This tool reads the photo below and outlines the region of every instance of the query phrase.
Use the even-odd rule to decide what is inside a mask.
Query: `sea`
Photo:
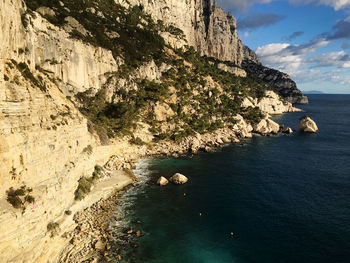
[[[292,135],[280,135],[268,137],[260,136],[245,140],[239,144],[227,145],[212,152],[181,156],[177,158],[158,158],[145,160],[139,163],[135,172],[144,179],[135,187],[127,191],[121,198],[117,214],[121,217],[120,221],[113,222],[116,226],[116,241],[112,248],[122,258],[114,262],[217,263],[229,262],[236,263],[350,263],[350,95],[309,95],[309,105],[296,105],[305,112],[286,114],[274,117],[275,121],[297,130],[299,118],[308,114],[317,124],[320,131],[316,134],[305,134],[296,132]],[[180,186],[170,184],[164,187],[157,186],[156,181],[160,176],[169,177],[177,172],[187,175],[190,183]],[[134,229],[132,235],[126,233],[129,229]],[[140,237],[134,235],[139,230]]]

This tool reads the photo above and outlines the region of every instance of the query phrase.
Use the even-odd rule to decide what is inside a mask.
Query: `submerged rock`
[[[162,176],[163,177],[161,177],[157,180],[157,184],[161,186],[164,186],[168,184],[169,182],[166,178]]]
[[[315,122],[308,116],[303,116],[299,121],[299,131],[309,133],[316,133],[318,130],[318,128]]]
[[[178,185],[184,184],[188,182],[188,178],[185,176],[179,173],[177,173],[173,175],[170,179],[171,182]]]

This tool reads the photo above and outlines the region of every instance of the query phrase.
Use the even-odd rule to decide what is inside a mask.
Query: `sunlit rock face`
[[[132,0],[128,2],[132,5],[141,5],[147,13],[151,14],[155,20],[161,19],[167,24],[171,24],[182,29],[186,37],[189,46],[192,46],[203,55],[216,58],[222,61],[230,61],[239,66],[245,58],[258,63],[258,59],[255,53],[245,46],[239,38],[238,39],[236,20],[234,16],[215,6],[214,2],[210,0],[168,0],[164,1],[146,0]],[[114,0],[119,4],[127,5],[125,0]]]

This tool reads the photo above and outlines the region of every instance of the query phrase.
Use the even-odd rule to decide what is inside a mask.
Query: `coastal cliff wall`
[[[220,145],[225,142],[234,142],[243,137],[251,137],[254,129],[247,117],[258,118],[263,117],[255,107],[271,114],[292,111],[291,104],[287,102],[283,103],[277,95],[272,100],[259,104],[257,98],[249,98],[252,102],[240,105],[240,93],[229,93],[234,89],[230,86],[224,86],[222,78],[234,86],[245,87],[241,90],[252,95],[256,94],[240,68],[232,67],[233,75],[224,74],[209,63],[204,62],[189,51],[185,54],[175,53],[176,49],[186,42],[170,32],[161,32],[165,40],[177,47],[172,50],[162,46],[163,61],[145,60],[133,71],[126,67],[126,56],[86,38],[93,36],[71,13],[65,3],[70,1],[52,1],[63,8],[41,7],[32,11],[20,0],[0,0],[0,96],[0,255],[3,262],[57,262],[63,249],[69,247],[71,239],[64,234],[75,228],[74,213],[85,208],[100,197],[88,197],[81,201],[75,201],[75,192],[82,177],[91,177],[96,165],[106,165],[111,171],[131,167],[129,163],[139,157],[151,154],[168,154],[190,150],[195,151]],[[151,12],[153,17],[182,27],[189,46],[193,45],[201,54],[240,65],[244,59],[258,63],[256,55],[242,44],[237,35],[234,17],[217,8],[208,5],[208,1],[142,1],[145,10]],[[103,140],[97,131],[107,118],[104,114],[110,114],[109,107],[116,107],[126,102],[128,107],[133,106],[134,92],[148,100],[146,104],[149,108],[142,108],[133,126],[138,126],[124,137],[111,136],[112,124],[122,117],[107,119],[103,132],[108,129],[110,139]],[[35,199],[34,203],[27,203],[25,209],[14,208],[8,201],[8,190],[19,189],[23,186],[31,189],[31,194]],[[170,141],[152,144],[154,138],[169,134],[185,137],[182,143]],[[107,15],[83,6],[81,12],[104,19]],[[223,112],[214,112],[218,107],[235,118],[219,119]],[[64,23],[57,18],[61,9],[69,14],[63,18]],[[140,91],[145,85],[151,95],[149,99]],[[81,114],[83,106],[97,115]],[[122,32],[107,32],[113,40]],[[212,70],[213,76],[203,74],[201,70]],[[57,223],[56,236],[49,229]],[[152,123],[160,123],[159,127],[151,127]],[[206,115],[209,109],[213,112],[211,116]],[[272,104],[278,106],[276,113]],[[155,117],[148,123],[144,120],[151,118]],[[133,29],[141,27],[139,22]],[[199,135],[198,128],[204,129]],[[87,99],[84,104],[80,98]],[[152,96],[159,96],[156,101]],[[197,117],[202,122],[196,123]],[[165,81],[166,76],[172,80]]]
[[[308,103],[307,97],[301,93],[296,84],[288,75],[279,71],[270,69],[262,66],[255,52],[245,45],[239,38],[237,32],[237,25],[235,17],[231,14],[216,6],[215,1],[209,0],[169,0],[165,1],[147,0],[130,0],[129,3],[133,5],[141,5],[147,13],[151,14],[155,20],[162,19],[165,23],[173,25],[182,29],[186,37],[187,44],[194,47],[200,54],[217,59],[224,62],[231,62],[236,66],[233,71],[238,71],[240,76],[247,73],[262,80],[284,98],[292,103]],[[130,5],[124,0],[114,0],[117,2],[126,6]]]
[[[105,72],[117,69],[117,65],[110,52],[69,38],[67,33],[51,24],[37,14],[35,19],[25,15],[26,7],[22,1],[16,0],[11,1],[4,0],[0,2],[0,156],[0,244],[1,262],[43,262],[54,261],[68,241],[60,236],[51,237],[48,227],[49,222],[59,223],[62,232],[75,226],[72,217],[64,213],[75,205],[80,209],[84,208],[84,201],[77,205],[74,199],[74,193],[82,176],[91,176],[96,164],[104,165],[111,156],[123,150],[121,145],[102,146],[99,142],[88,130],[87,120],[66,96],[70,94],[92,88],[99,89],[102,84],[100,78]],[[35,198],[35,202],[27,206],[25,210],[12,207],[7,200],[7,191],[11,188],[18,189],[24,185],[32,190],[31,195]],[[27,20],[27,28],[22,24]]]
[[[244,59],[260,63],[255,53],[242,43],[237,34],[237,26],[235,17],[231,14],[215,6],[213,1],[209,0],[169,0],[165,1],[147,0],[132,0],[128,2],[133,5],[141,5],[147,13],[151,14],[155,20],[162,19],[165,23],[174,25],[183,30],[189,46],[193,46],[202,55],[216,58],[222,61],[230,61],[240,66]],[[123,0],[116,0],[119,4],[128,5],[127,1]]]

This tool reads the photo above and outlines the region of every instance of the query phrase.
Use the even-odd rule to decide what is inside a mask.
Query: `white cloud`
[[[307,61],[308,62],[313,64],[313,67],[331,67],[346,68],[350,68],[350,54],[345,52],[346,51],[341,51],[337,52],[330,52],[315,56],[308,58]]]
[[[299,45],[293,45],[286,43],[276,43],[258,47],[256,52],[263,64],[269,67],[278,69],[287,73],[301,86],[310,85],[315,88],[319,85],[323,85],[326,83],[332,83],[342,88],[342,92],[349,92],[348,88],[350,84],[350,54],[344,51],[334,52],[328,52],[320,54],[313,54],[321,48],[329,44],[329,41],[324,39],[320,39]]]
[[[290,3],[295,4],[308,4],[312,3],[318,5],[325,5],[333,7],[336,10],[345,9],[350,7],[350,0],[289,0]]]
[[[274,44],[270,44],[263,46],[257,48],[256,52],[259,56],[264,57],[273,56],[280,52],[284,50],[291,45],[287,43],[272,43]]]
[[[329,42],[323,39],[315,40],[304,44],[298,45],[291,45],[288,43],[276,43],[263,46],[257,48],[256,52],[263,64],[273,68],[276,68],[289,74],[294,77],[301,74],[304,70],[307,64],[306,56],[314,52],[318,49],[327,45]]]

